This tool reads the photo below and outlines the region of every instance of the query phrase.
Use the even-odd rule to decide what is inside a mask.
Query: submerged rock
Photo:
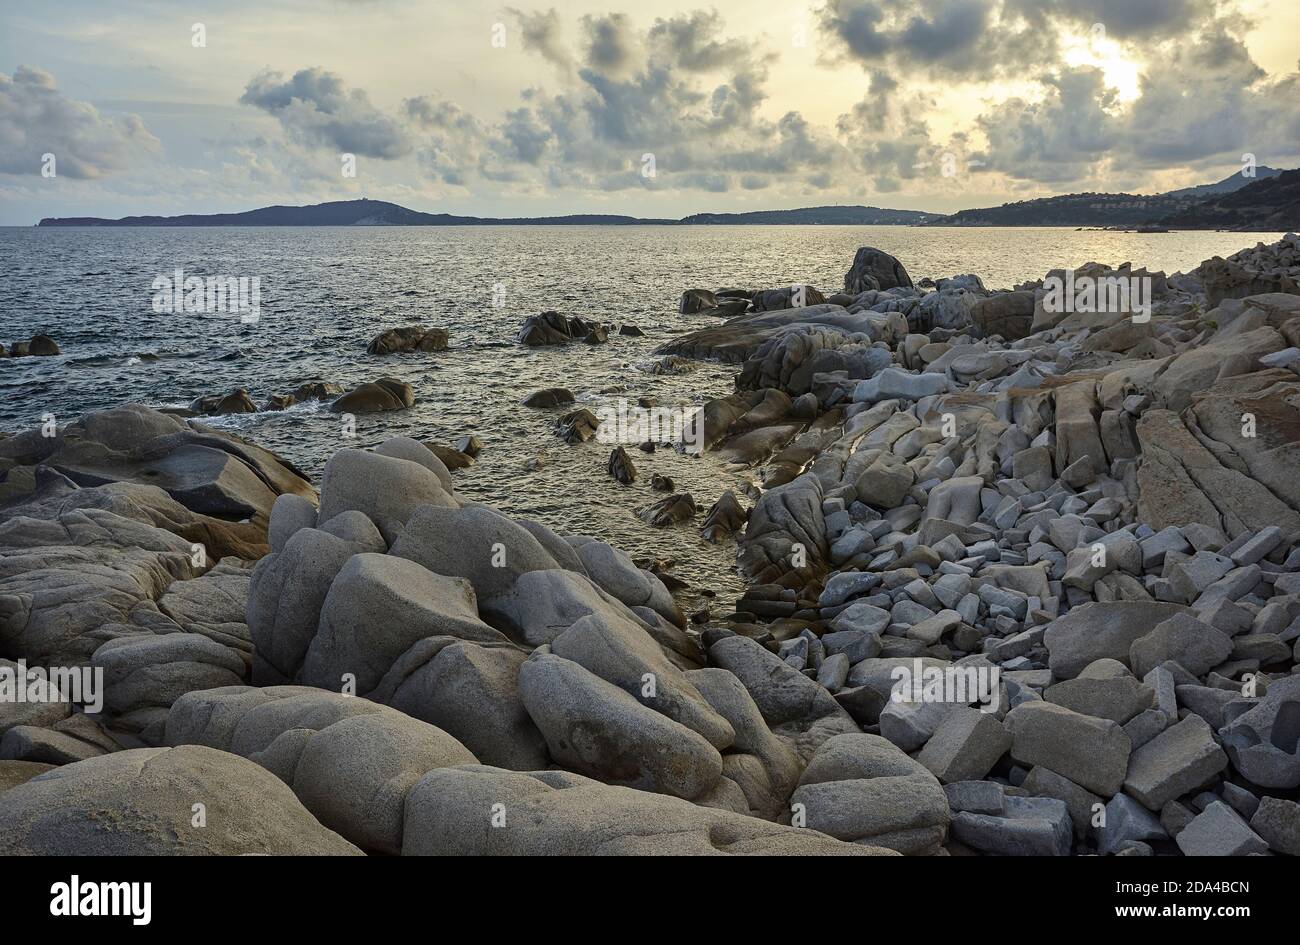
[[[679,301],[678,310],[679,314],[692,314],[713,307],[717,304],[717,300],[713,292],[703,289],[689,289],[684,291]]]

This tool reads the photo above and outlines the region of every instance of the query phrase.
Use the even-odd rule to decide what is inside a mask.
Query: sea
[[[525,408],[520,401],[539,388],[562,386],[592,410],[650,397],[660,406],[685,410],[732,391],[735,366],[699,362],[682,373],[652,374],[655,347],[713,321],[707,316],[677,314],[677,299],[686,287],[765,289],[806,282],[829,294],[839,290],[858,246],[874,246],[900,258],[914,280],[975,273],[989,289],[1005,288],[1090,261],[1186,272],[1207,258],[1279,239],[1282,233],[1199,232],[1141,233],[1060,228],[974,228],[807,226],[479,226],[471,227],[370,227],[0,228],[0,342],[6,345],[45,332],[61,345],[61,356],[0,360],[0,431],[14,433],[53,417],[62,425],[91,410],[128,402],[181,407],[200,396],[245,388],[258,404],[316,377],[349,387],[387,375],[412,384],[417,404],[405,411],[358,415],[354,431],[321,402],[203,421],[281,453],[315,478],[337,448],[372,446],[395,434],[448,443],[471,433],[484,443],[476,465],[456,473],[458,494],[543,522],[560,533],[595,535],[636,557],[674,560],[674,575],[724,601],[740,592],[734,543],[708,544],[698,533],[704,512],[724,490],[758,482],[758,470],[728,470],[715,456],[629,450],[640,476],[628,487],[607,475],[608,443],[568,445],[553,432],[558,411]],[[169,311],[163,286],[179,271],[185,276],[255,278],[259,297],[256,323],[225,312]],[[606,344],[527,348],[514,340],[525,317],[548,309],[615,326]],[[667,476],[701,508],[698,521],[664,530],[645,525],[634,511],[664,496],[648,486],[654,473]],[[383,329],[413,324],[447,329],[451,349],[427,354],[368,356],[367,343]],[[636,325],[643,337],[618,336],[619,325]]]

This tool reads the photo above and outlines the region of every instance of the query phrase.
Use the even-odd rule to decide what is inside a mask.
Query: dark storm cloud
[[[59,91],[52,75],[38,68],[19,64],[11,77],[0,72],[0,173],[37,175],[41,173],[44,154],[54,154],[56,174],[79,179],[96,179],[127,169],[160,151],[160,144],[137,115],[105,116],[88,103],[68,98]]]
[[[255,76],[248,84],[239,102],[257,107],[276,117],[289,135],[306,143],[326,145],[350,153],[393,160],[410,152],[411,146],[402,125],[373,106],[362,89],[348,90],[341,76],[317,67],[298,71],[286,81],[281,73],[268,70]]]

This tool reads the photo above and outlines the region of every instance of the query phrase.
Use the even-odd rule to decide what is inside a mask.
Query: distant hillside
[[[939,214],[918,211],[885,209],[867,206],[826,206],[801,209],[760,211],[736,213],[701,213],[685,217],[679,222],[691,225],[770,225],[774,224],[869,225],[914,225],[936,219]]]
[[[666,225],[689,224],[817,224],[902,225],[919,223],[936,218],[935,214],[857,206],[845,207],[827,207],[732,214],[697,214],[680,220],[593,214],[520,218],[487,218],[415,211],[389,202],[361,199],[306,206],[274,206],[238,213],[167,216],[130,216],[115,220],[89,217],[47,218],[41,220],[38,226],[100,226],[104,227],[155,226],[449,226],[496,225]]]
[[[1046,226],[1129,227],[1144,224],[1184,208],[1188,202],[1186,198],[1107,193],[1080,193],[1016,202],[990,208],[969,209],[932,221],[932,225],[949,226]]]
[[[529,218],[486,218],[414,211],[390,202],[360,199],[297,207],[273,206],[239,213],[169,216],[130,216],[114,220],[93,217],[47,218],[40,220],[39,226],[379,226],[518,225],[608,224],[612,225],[676,223],[674,220],[642,219],[625,216],[595,214]]]
[[[1238,173],[1217,182],[1154,195],[1142,195],[1122,193],[1090,193],[1072,194],[1022,201],[989,208],[969,209],[931,221],[932,225],[959,226],[1059,226],[1128,228],[1159,224],[1173,226],[1165,221],[1176,218],[1187,219],[1201,203],[1266,183],[1284,173],[1273,168],[1259,167],[1256,179],[1244,178]],[[1260,224],[1241,228],[1274,229]]]
[[[1300,169],[1283,172],[1276,176],[1257,180],[1233,192],[1213,197],[1161,220],[1161,225],[1173,228],[1200,229],[1252,230],[1295,232],[1300,229]]]
[[[1254,177],[1244,177],[1239,171],[1218,182],[1190,187],[1168,192],[1167,196],[1200,199],[1236,191],[1259,180],[1274,178],[1283,173],[1281,170],[1266,166],[1257,166]]]

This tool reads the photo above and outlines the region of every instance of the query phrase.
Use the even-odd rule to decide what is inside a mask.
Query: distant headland
[[[678,219],[595,214],[497,218],[421,212],[389,202],[363,198],[301,206],[271,206],[238,213],[132,216],[115,219],[92,217],[43,218],[38,227],[322,226],[659,225],[795,225],[1064,226],[1122,229],[1145,228],[1287,231],[1300,229],[1300,170],[1283,171],[1261,165],[1250,178],[1238,173],[1216,182],[1153,195],[1094,193],[1067,194],[963,211],[948,215],[914,210],[853,205],[727,213],[697,213]]]

